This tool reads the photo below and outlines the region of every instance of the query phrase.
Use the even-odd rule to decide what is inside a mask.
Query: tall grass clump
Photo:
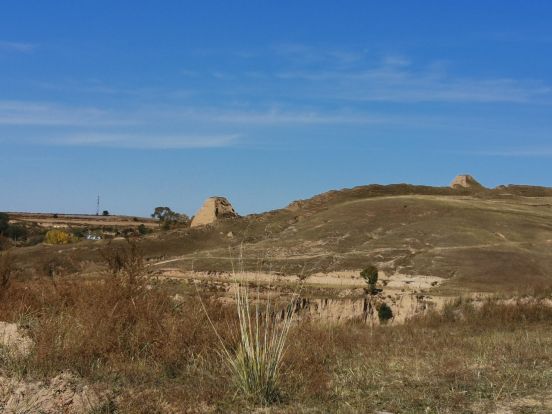
[[[13,263],[12,257],[11,257],[9,252],[4,253],[0,253],[0,296],[10,287],[11,279],[15,269]]]
[[[238,283],[235,296],[236,307],[238,322],[234,348],[228,346],[211,323],[221,343],[221,353],[232,374],[239,393],[246,398],[258,404],[269,405],[280,399],[279,384],[283,358],[286,350],[286,344],[294,317],[296,297],[282,310],[277,312],[268,299],[265,305],[261,306],[261,301],[259,297],[255,300],[250,298],[248,287]]]

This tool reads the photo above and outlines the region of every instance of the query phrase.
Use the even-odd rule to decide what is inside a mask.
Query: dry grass
[[[0,251],[0,298],[7,289],[8,289],[11,282],[12,276],[15,270],[12,258],[9,252],[1,253]]]
[[[304,370],[290,370],[298,375],[290,379],[289,390],[297,390],[295,396],[305,405],[324,406],[328,411],[367,412],[378,410],[394,412],[429,412],[433,413],[488,412],[500,403],[508,404],[523,397],[537,398],[548,393],[552,382],[552,339],[548,331],[552,316],[552,309],[536,304],[517,303],[510,305],[488,302],[479,309],[463,303],[452,304],[444,314],[432,314],[401,326],[379,328],[372,332],[363,325],[320,326],[314,325],[298,328],[302,331],[291,335],[296,340],[290,352],[292,366],[302,365]]]
[[[444,312],[413,320],[402,326],[374,328],[356,323],[337,325],[303,322],[294,324],[288,334],[288,348],[283,358],[279,380],[279,400],[270,409],[274,412],[369,412],[381,410],[399,413],[427,412],[432,413],[489,412],[495,407],[530,397],[538,402],[552,387],[552,337],[549,333],[552,309],[536,302],[519,301],[508,304],[490,301],[477,308],[459,300],[446,308]],[[3,374],[28,378],[49,378],[69,370],[92,383],[102,383],[113,390],[114,399],[101,412],[140,413],[193,412],[242,412],[251,410],[254,403],[233,385],[232,374],[219,351],[219,339],[210,326],[200,300],[192,295],[176,303],[165,287],[146,273],[137,247],[129,246],[122,250],[112,250],[113,260],[107,272],[99,279],[45,278],[24,282],[13,280],[0,301],[0,320],[21,323],[37,345],[26,359],[2,365]],[[231,355],[238,355],[243,344],[234,334],[239,331],[239,319],[234,306],[224,306],[206,297],[202,299],[213,324]],[[533,409],[535,413],[552,409],[543,405]]]
[[[179,384],[177,397],[189,402],[209,402],[218,399],[228,380],[228,374],[213,346],[217,339],[209,328],[199,301],[193,298],[183,303],[177,303],[144,272],[143,265],[134,245],[125,249],[112,252],[113,256],[121,256],[123,265],[118,268],[110,265],[107,273],[97,280],[59,279],[44,278],[30,282],[13,282],[0,305],[0,320],[18,322],[27,329],[36,346],[29,358],[12,366],[17,368],[16,374],[40,378],[54,377],[59,372],[70,371],[94,382],[109,383],[130,400],[160,383]],[[205,299],[205,303],[219,332],[226,336],[235,319],[228,310]],[[149,410],[135,412],[153,412]]]

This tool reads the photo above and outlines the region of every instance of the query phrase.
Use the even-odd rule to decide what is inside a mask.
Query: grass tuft
[[[286,348],[286,344],[293,321],[296,297],[294,296],[290,304],[280,312],[276,312],[269,299],[261,309],[259,296],[254,302],[250,297],[247,285],[237,283],[235,298],[238,319],[237,334],[237,343],[233,349],[226,344],[212,322],[205,308],[204,309],[211,324],[221,344],[221,353],[232,374],[239,393],[244,397],[258,404],[267,405],[277,402],[280,398],[279,382],[282,363]]]
[[[236,295],[236,303],[239,322],[239,342],[236,352],[232,355],[226,351],[227,361],[235,377],[239,389],[247,396],[254,399],[263,404],[268,404],[276,401],[279,397],[278,386],[280,370],[287,340],[293,318],[293,304],[286,309],[281,320],[277,320],[271,309],[269,301],[263,314],[260,309],[258,302],[253,313],[251,309],[251,303],[247,287],[239,286]]]

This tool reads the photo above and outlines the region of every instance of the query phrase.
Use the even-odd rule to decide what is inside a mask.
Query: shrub
[[[7,230],[5,231],[5,235],[15,241],[19,241],[24,240],[27,238],[28,232],[27,228],[23,225],[19,224],[13,224],[8,226]]]
[[[9,252],[0,255],[0,295],[9,287],[14,269],[13,261],[11,257]]]
[[[371,293],[374,293],[376,289],[376,285],[378,280],[378,270],[375,266],[371,265],[370,266],[361,271],[360,275],[366,282],[369,285]]]
[[[74,237],[79,239],[82,238],[86,237],[88,231],[86,228],[78,227],[74,227],[76,228],[72,228],[71,231]]]
[[[8,238],[1,235],[0,236],[0,251],[4,250],[8,250],[11,246],[11,243],[9,239]]]
[[[174,226],[188,226],[190,222],[190,218],[185,214],[178,213],[174,212],[168,207],[156,207],[154,213],[150,216],[153,218],[157,218],[162,229],[167,230]]]
[[[379,306],[378,311],[378,317],[381,323],[385,323],[389,320],[393,318],[393,314],[392,309],[385,303],[383,303]]]
[[[62,244],[68,244],[73,242],[73,237],[67,231],[57,229],[53,229],[48,231],[45,236],[44,243],[57,245]]]
[[[0,235],[4,235],[7,230],[9,226],[9,216],[5,213],[0,213]]]
[[[44,242],[45,235],[40,233],[39,234],[35,234],[27,238],[26,241],[25,246],[33,246]]]
[[[121,284],[130,288],[139,286],[142,289],[147,276],[143,253],[135,241],[127,240],[127,246],[113,246],[109,244],[102,254],[102,256],[107,266],[107,273]]]
[[[26,240],[28,234],[28,230],[26,226],[22,224],[10,224],[8,214],[4,213],[0,213],[0,235],[11,239],[17,241]]]
[[[140,224],[137,229],[141,236],[142,235],[146,235],[148,232],[148,230],[144,224]]]

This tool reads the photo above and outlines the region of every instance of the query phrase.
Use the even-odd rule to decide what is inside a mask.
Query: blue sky
[[[94,212],[96,195],[101,193],[102,207],[116,214],[147,215],[158,205],[167,205],[177,211],[193,214],[208,195],[226,195],[241,213],[259,212],[284,206],[289,202],[331,189],[374,183],[398,183],[445,185],[458,173],[471,173],[487,186],[518,183],[552,186],[552,3],[547,1],[393,1],[116,1],[4,1],[0,5],[0,211]]]

